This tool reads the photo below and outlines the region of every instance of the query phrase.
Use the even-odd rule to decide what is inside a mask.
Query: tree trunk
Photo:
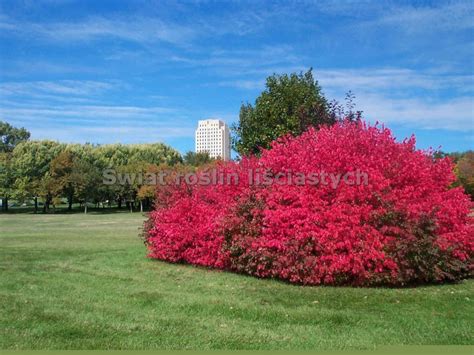
[[[140,200],[140,212],[143,213],[143,200]]]
[[[68,211],[71,211],[72,209],[73,199],[72,195],[69,195],[68,198]]]
[[[34,211],[35,215],[38,211],[38,198],[36,195],[34,198],[34,202],[35,212]]]
[[[44,203],[43,210],[44,213],[49,212],[50,205],[52,201],[52,200],[50,196],[46,196],[45,199]]]
[[[131,202],[129,203],[130,209],[131,214],[133,211],[133,202]]]
[[[5,212],[8,212],[8,197],[5,197],[3,201],[3,208]]]
[[[87,214],[87,201],[85,201],[84,204],[84,213]]]
[[[122,207],[122,199],[120,198],[117,200],[118,204],[118,209],[121,209]]]

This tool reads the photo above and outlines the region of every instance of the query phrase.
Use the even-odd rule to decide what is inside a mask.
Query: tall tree
[[[0,197],[2,200],[2,208],[6,213],[8,210],[8,201],[14,192],[13,184],[14,182],[14,175],[12,170],[11,157],[11,152],[0,152]]]
[[[41,178],[38,184],[35,197],[36,199],[36,195],[42,198],[43,202],[44,202],[43,207],[43,212],[48,212],[51,205],[53,201],[53,198],[57,197],[56,182],[52,177],[49,171]]]
[[[328,103],[322,93],[317,81],[313,78],[312,68],[305,73],[296,74],[272,75],[266,79],[266,88],[256,100],[253,106],[248,103],[241,106],[238,124],[232,127],[234,135],[233,140],[234,149],[241,155],[258,154],[261,148],[268,148],[271,142],[282,135],[289,133],[298,135],[305,131],[309,126],[330,123],[334,120],[330,115]]]
[[[16,145],[17,145],[21,142],[27,141],[30,137],[30,132],[23,128],[17,128],[12,126],[8,123],[0,120],[0,152],[12,152]]]
[[[57,142],[44,140],[46,141],[29,141],[18,144],[12,152],[12,159],[11,168],[14,175],[15,181],[14,185],[17,193],[23,196],[28,196],[35,200],[35,213],[37,210],[38,196],[48,197],[50,189],[53,185],[49,183],[50,179],[50,164],[60,153],[64,149],[65,145]]]
[[[53,194],[56,196],[65,196],[68,201],[68,210],[72,210],[72,207],[74,195],[74,183],[73,178],[75,177],[74,172],[74,164],[75,158],[73,154],[68,150],[66,150],[61,152],[58,156],[51,161],[50,166],[50,174],[55,183]]]
[[[8,123],[0,120],[0,198],[2,198],[2,208],[4,211],[8,211],[9,198],[15,194],[14,183],[14,175],[11,162],[12,154],[11,154],[15,147],[20,143],[26,141],[30,138],[30,133],[24,128],[17,128],[12,126]]]
[[[91,163],[85,160],[74,160],[74,164],[72,169],[71,180],[75,195],[78,200],[84,204],[84,213],[88,213],[88,203],[93,202],[95,197],[97,194],[97,190],[101,183],[101,175],[99,169]]]

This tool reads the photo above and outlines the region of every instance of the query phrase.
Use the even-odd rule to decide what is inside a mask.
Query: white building
[[[195,152],[208,152],[211,158],[220,158],[224,160],[230,160],[231,156],[230,131],[228,126],[222,121],[218,119],[209,119],[205,120],[199,120],[195,135]]]

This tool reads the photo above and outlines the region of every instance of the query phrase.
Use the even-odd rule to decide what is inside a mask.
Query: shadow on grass
[[[279,284],[310,289],[323,288],[328,288],[367,289],[374,289],[383,290],[396,289],[400,290],[407,289],[434,289],[437,287],[444,285],[458,285],[474,279],[474,276],[469,276],[456,280],[446,280],[442,282],[415,282],[402,285],[395,285],[388,283],[382,283],[370,285],[340,284],[326,285],[328,284],[311,285],[295,282],[291,282],[287,280],[275,277],[261,277],[243,272],[239,272],[228,269],[221,269],[192,264],[183,261],[175,262],[171,262],[166,260],[154,258],[147,258],[149,263],[162,263],[170,265],[178,265],[185,268],[194,269],[210,272],[218,272],[231,275],[237,275],[246,278],[264,280]]]

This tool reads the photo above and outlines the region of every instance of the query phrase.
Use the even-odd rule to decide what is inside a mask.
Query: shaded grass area
[[[146,251],[138,235],[144,217],[140,213],[92,214],[85,215],[0,215],[0,348],[5,349],[345,349],[370,349],[378,346],[408,344],[412,345],[473,344],[474,306],[474,279],[459,284],[401,289],[365,288],[303,287],[184,265],[176,265],[145,259]]]

